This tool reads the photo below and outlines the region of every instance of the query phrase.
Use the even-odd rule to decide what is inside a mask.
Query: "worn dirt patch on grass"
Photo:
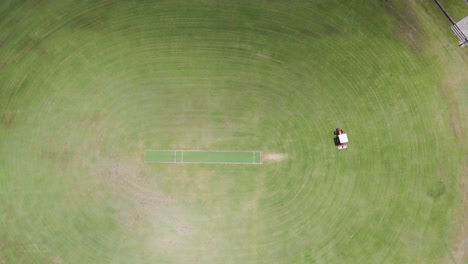
[[[4,127],[8,128],[12,126],[14,120],[15,114],[15,112],[13,111],[7,111],[7,112],[4,117],[3,119],[3,123]]]
[[[59,256],[54,256],[50,257],[50,260],[52,264],[62,264],[64,263],[61,257]]]
[[[453,69],[453,73],[458,73],[460,75],[454,74],[448,78],[448,82],[444,87],[440,87],[439,92],[440,90],[441,97],[445,99],[450,105],[450,118],[452,130],[455,138],[461,142],[463,139],[463,119],[465,118],[463,114],[463,110],[456,106],[462,105],[462,100],[457,95],[459,91],[457,91],[458,87],[463,87],[466,80],[461,79],[464,74],[461,69]]]
[[[288,159],[288,155],[284,153],[265,153],[263,157],[264,161],[268,161],[277,162],[284,161]]]
[[[449,123],[453,136],[460,148],[454,151],[463,151],[466,144],[466,138],[463,133],[467,121],[466,116],[466,87],[468,87],[468,79],[466,76],[466,71],[468,68],[468,60],[464,57],[457,54],[460,51],[456,45],[453,46],[454,51],[450,57],[442,57],[441,60],[445,67],[444,71],[445,75],[445,79],[443,83],[437,86],[438,95],[445,101],[449,108]],[[460,205],[452,211],[451,216],[453,219],[452,236],[450,244],[450,252],[453,259],[448,262],[465,263],[468,259],[468,178],[465,176],[468,175],[468,167],[465,156],[463,159],[464,164],[460,174],[456,176],[458,180],[457,187],[454,191],[458,192],[458,197]],[[447,46],[450,46],[452,42],[446,39]]]
[[[115,198],[115,206],[122,208],[119,213],[116,222],[120,224],[124,231],[121,241],[122,245],[131,241],[144,241],[148,248],[142,248],[141,250],[145,255],[152,254],[157,254],[162,251],[173,250],[180,248],[191,248],[192,237],[199,234],[199,230],[193,222],[190,214],[180,202],[175,199],[169,197],[156,189],[148,183],[144,176],[144,163],[140,161],[132,161],[121,159],[112,160],[108,159],[100,159],[94,166],[92,170],[95,178],[95,184],[102,186],[111,192]],[[120,203],[129,203],[129,205],[121,205]],[[97,189],[102,191],[101,187]],[[150,248],[153,253],[150,253]]]
[[[462,204],[461,208],[454,213],[456,222],[459,223],[455,228],[453,232],[455,234],[452,240],[452,254],[457,264],[458,263],[466,263],[468,260],[468,202],[468,178],[465,176],[468,175],[468,166],[466,163],[460,176],[461,179],[459,188],[460,190],[460,199]]]
[[[397,39],[398,39],[411,48],[416,51],[420,50],[421,33],[421,29],[418,21],[417,16],[413,9],[408,2],[405,2],[389,0],[382,3],[383,7],[389,15],[395,18],[396,26],[394,30],[394,33]]]

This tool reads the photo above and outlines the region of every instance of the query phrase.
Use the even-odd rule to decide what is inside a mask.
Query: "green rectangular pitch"
[[[156,163],[207,163],[230,164],[262,164],[262,151],[211,151],[189,150],[147,150],[145,154],[145,162]]]

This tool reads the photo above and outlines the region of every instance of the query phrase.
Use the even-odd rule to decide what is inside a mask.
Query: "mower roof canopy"
[[[338,135],[339,142],[342,143],[347,143],[348,141],[348,139],[347,134],[342,134]]]

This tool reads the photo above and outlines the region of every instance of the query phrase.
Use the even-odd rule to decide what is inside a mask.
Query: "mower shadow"
[[[333,133],[335,136],[334,138],[334,142],[335,146],[339,146],[340,144],[337,131],[335,130],[334,129]]]
[[[334,142],[335,146],[339,146],[340,144],[338,137],[336,137],[338,136],[334,137]]]

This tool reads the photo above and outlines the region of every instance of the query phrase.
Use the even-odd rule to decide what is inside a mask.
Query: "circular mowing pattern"
[[[43,257],[61,249],[61,242],[77,246],[70,258],[110,262],[124,256],[137,262],[152,260],[183,262],[195,259],[203,263],[224,261],[226,256],[239,262],[269,263],[273,260],[284,263],[301,258],[312,261],[335,262],[347,256],[355,262],[364,263],[373,252],[371,245],[378,244],[383,259],[391,255],[405,233],[394,221],[409,221],[398,207],[402,200],[417,201],[421,196],[410,189],[420,183],[405,176],[423,172],[413,166],[383,166],[415,154],[425,155],[429,151],[413,128],[417,120],[411,116],[424,111],[411,84],[401,79],[407,75],[418,72],[420,65],[411,62],[412,56],[401,55],[394,42],[388,39],[362,40],[366,35],[349,36],[351,41],[339,42],[340,29],[330,23],[341,16],[309,5],[305,11],[292,14],[275,6],[239,8],[239,12],[216,13],[211,5],[186,7],[186,15],[178,4],[155,4],[118,9],[119,4],[108,6],[110,15],[101,15],[102,4],[85,4],[44,40],[44,46],[56,45],[49,55],[39,55],[37,51],[25,49],[18,72],[29,71],[51,56],[46,68],[35,69],[35,77],[28,77],[30,89],[35,88],[44,92],[25,91],[24,100],[30,103],[25,109],[25,127],[19,127],[20,134],[4,133],[13,140],[7,151],[12,156],[10,173],[33,175],[32,179],[20,178],[21,183],[31,181],[46,182],[38,191],[49,191],[47,184],[54,183],[50,198],[38,199],[39,220],[24,224],[30,230],[40,224],[44,231],[64,232],[60,238],[38,234],[52,243]],[[162,165],[150,168],[141,162],[142,155],[146,148],[171,149],[261,149],[265,154],[277,153],[287,157],[282,162],[266,161],[260,168]],[[337,152],[333,144],[333,130],[338,126],[348,132],[351,140],[349,151]],[[378,52],[383,45],[396,59],[383,60]],[[23,206],[30,202],[30,194],[16,194]],[[388,225],[395,228],[388,237],[380,226]],[[393,89],[382,91],[387,82],[394,82]],[[408,146],[405,150],[397,147],[403,138]],[[39,23],[37,32],[45,32],[47,27]],[[329,19],[322,23],[310,16]],[[34,162],[28,165],[22,157],[28,157]],[[229,22],[238,15],[243,17],[236,22]],[[11,79],[20,79],[22,74],[16,73]],[[54,204],[54,196],[63,199]],[[103,249],[95,254],[94,247]]]

